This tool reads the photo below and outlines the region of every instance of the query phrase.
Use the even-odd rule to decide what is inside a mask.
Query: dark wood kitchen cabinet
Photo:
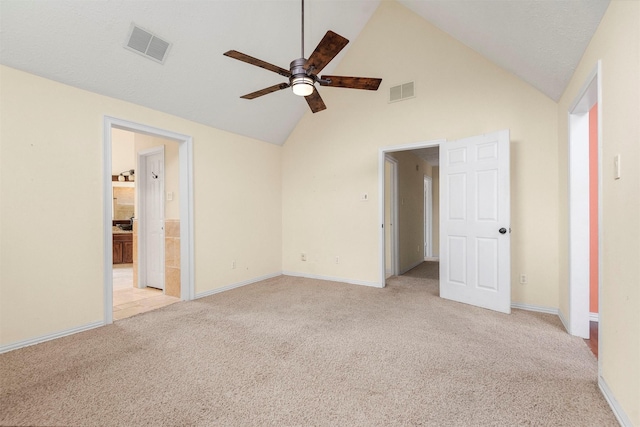
[[[113,235],[113,264],[132,263],[133,261],[133,244],[132,233],[118,233]]]

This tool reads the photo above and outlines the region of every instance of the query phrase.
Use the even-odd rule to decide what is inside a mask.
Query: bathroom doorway
[[[186,136],[112,118],[105,118],[105,171],[110,174],[105,180],[105,324],[162,307],[179,301],[193,299],[192,262],[192,217],[191,138]],[[145,182],[159,182],[141,174],[162,174],[162,184],[155,194],[161,208],[156,216],[154,254],[162,257],[162,263],[155,263],[152,275],[146,270],[149,266],[147,251],[148,243],[144,238],[149,226],[142,203],[149,198],[145,191]],[[162,151],[160,170],[152,170],[145,164],[140,164],[146,154]],[[155,282],[149,284],[147,278],[156,278]],[[107,205],[111,214],[106,216]]]

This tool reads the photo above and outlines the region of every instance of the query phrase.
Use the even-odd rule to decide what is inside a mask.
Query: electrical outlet
[[[368,193],[362,193],[360,199],[362,201],[366,201],[370,200],[368,198]]]
[[[306,253],[302,252],[301,255],[301,261],[307,261],[307,257]]]
[[[339,264],[339,258],[337,255],[335,258],[335,263],[338,264]]]
[[[232,262],[232,269],[236,269],[236,262],[234,259]]]
[[[520,284],[527,284],[528,282],[527,275],[525,274],[521,274],[520,277]]]

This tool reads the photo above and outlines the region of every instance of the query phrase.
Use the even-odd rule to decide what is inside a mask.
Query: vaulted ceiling
[[[276,144],[282,144],[308,109],[307,102],[285,90],[249,102],[238,96],[287,80],[278,75],[223,56],[227,50],[234,49],[287,69],[291,61],[300,56],[300,0],[219,0],[149,1],[143,0],[95,1],[39,0],[0,0],[0,63],[56,81],[158,110],[214,127]],[[558,101],[609,4],[609,0],[397,0],[402,4],[463,43],[527,82],[552,99]],[[306,0],[305,5],[305,53],[308,57],[328,29],[354,41],[379,6],[381,0]],[[123,48],[133,23],[172,43],[165,62],[160,64]],[[330,74],[349,49],[349,45],[323,70],[323,74]],[[374,70],[354,70],[351,74],[379,77]],[[383,79],[381,90],[388,90]]]

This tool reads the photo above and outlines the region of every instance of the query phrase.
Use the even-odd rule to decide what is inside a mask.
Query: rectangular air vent
[[[389,94],[389,102],[395,102],[400,101],[406,99],[415,97],[415,91],[414,82],[410,82],[392,87],[391,86]]]
[[[171,44],[148,31],[132,23],[131,28],[124,47],[132,51],[140,54],[159,63],[164,63]]]

